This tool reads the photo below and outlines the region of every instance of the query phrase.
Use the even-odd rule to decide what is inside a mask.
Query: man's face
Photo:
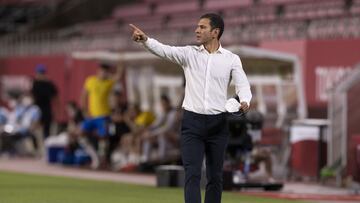
[[[109,76],[109,71],[102,68],[99,68],[98,70],[98,74],[97,72],[99,78],[102,79],[107,79]]]
[[[203,18],[199,20],[197,27],[195,31],[196,35],[196,41],[201,44],[207,43],[208,42],[214,39],[216,39],[219,31],[217,28],[212,30],[211,29],[210,23],[210,19],[206,18]]]
[[[165,112],[170,108],[170,104],[166,101],[165,100],[161,100],[161,106],[163,111]]]

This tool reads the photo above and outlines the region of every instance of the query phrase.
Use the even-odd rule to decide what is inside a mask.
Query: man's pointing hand
[[[143,42],[147,41],[148,37],[147,36],[144,32],[134,25],[133,24],[129,24],[129,25],[133,30],[132,36],[132,40],[136,42]]]

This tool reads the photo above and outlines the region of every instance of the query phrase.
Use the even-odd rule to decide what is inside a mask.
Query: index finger
[[[138,30],[141,31],[139,28],[132,24],[130,24],[128,25],[134,29],[134,30]]]

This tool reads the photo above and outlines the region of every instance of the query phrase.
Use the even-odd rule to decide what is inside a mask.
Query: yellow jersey
[[[113,79],[106,79],[102,80],[95,76],[91,76],[86,79],[85,84],[85,88],[88,93],[88,108],[90,116],[93,117],[107,116],[110,115],[111,111],[109,102],[109,98],[115,82]]]
[[[150,126],[155,120],[155,115],[150,112],[143,112],[135,118],[135,124],[139,126],[146,127]]]

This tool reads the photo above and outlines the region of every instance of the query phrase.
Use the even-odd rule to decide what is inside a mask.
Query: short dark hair
[[[7,91],[7,95],[9,98],[17,100],[20,99],[23,94],[23,91],[19,89],[15,88],[14,89],[10,89]]]
[[[224,29],[224,23],[223,19],[220,15],[213,13],[208,13],[203,15],[199,18],[201,19],[206,18],[210,20],[211,31],[212,30],[216,28],[219,28],[220,32],[219,31],[218,39],[220,39],[223,33]]]
[[[110,71],[110,70],[112,67],[112,65],[108,63],[104,62],[101,62],[99,65],[100,68],[106,71]]]
[[[162,94],[160,97],[161,100],[169,104],[170,104],[170,100],[168,96],[166,94]]]

